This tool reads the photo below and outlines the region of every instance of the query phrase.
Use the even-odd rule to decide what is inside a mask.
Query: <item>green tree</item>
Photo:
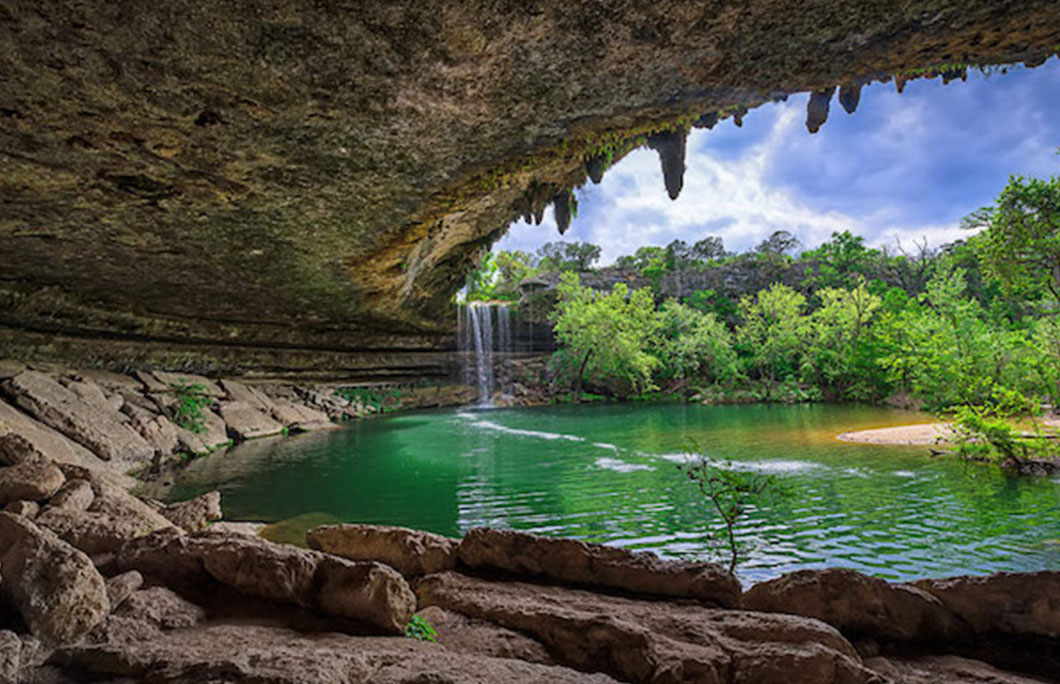
[[[759,291],[755,297],[745,297],[741,299],[740,312],[743,322],[736,335],[744,347],[750,367],[767,383],[767,392],[771,396],[774,386],[797,366],[797,358],[801,349],[806,299],[803,295],[780,283],[775,283],[769,288]]]
[[[983,208],[966,219],[966,225],[973,227],[985,227],[979,246],[986,268],[998,277],[1005,289],[1023,291],[1042,288],[1049,292],[1054,302],[1060,302],[1060,176],[1049,179],[1026,179],[1020,176],[1012,176],[994,206]]]
[[[580,399],[583,379],[587,378],[621,397],[652,388],[652,373],[659,362],[648,351],[654,339],[658,325],[652,293],[647,287],[631,291],[625,284],[617,283],[609,294],[581,285],[576,274],[564,273],[558,287],[559,300],[551,316],[557,341],[560,345],[559,360],[572,373],[575,402]]]
[[[808,373],[827,399],[834,400],[846,398],[859,374],[859,363],[863,358],[863,345],[871,318],[880,306],[882,299],[870,293],[862,279],[852,289],[838,288],[825,288],[817,293],[822,305],[808,317],[804,366]],[[863,399],[866,392],[863,387],[857,394]]]
[[[591,270],[594,263],[600,259],[601,250],[599,246],[583,242],[570,242],[558,241],[545,243],[537,251],[540,260],[538,265],[543,272],[559,271],[572,272],[585,272]]]
[[[659,310],[660,327],[653,352],[660,361],[660,375],[665,380],[689,380],[711,382],[726,382],[735,378],[738,373],[737,359],[733,346],[732,332],[713,314],[701,312],[672,300],[667,300]]]
[[[518,299],[520,294],[519,287],[522,281],[538,273],[537,260],[532,254],[522,251],[498,251],[493,259],[497,269],[497,278],[494,290],[497,297],[513,301]]]
[[[847,231],[833,233],[831,239],[815,249],[802,253],[801,260],[815,263],[808,268],[807,283],[814,287],[834,287],[852,288],[858,282],[870,276],[872,264],[883,256],[880,252],[866,247],[862,237],[854,235]]]
[[[495,291],[498,268],[494,253],[486,252],[483,256],[479,266],[469,277],[467,285],[467,300],[472,301],[488,301],[495,298]]]

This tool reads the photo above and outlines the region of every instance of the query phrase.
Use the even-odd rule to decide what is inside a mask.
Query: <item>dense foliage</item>
[[[837,233],[825,244],[793,257],[800,244],[791,234],[780,230],[747,253],[730,254],[716,236],[690,244],[678,240],[665,247],[643,246],[608,269],[590,270],[601,250],[585,243],[549,243],[534,257],[522,252],[502,252],[492,259],[498,274],[475,292],[516,300],[527,277],[559,272],[551,316],[560,349],[554,360],[555,384],[621,398],[654,391],[679,392],[716,400],[888,400],[935,409],[964,405],[992,406],[1013,394],[1034,403],[1060,401],[1060,179],[1045,181],[1013,177],[995,204],[973,214],[966,223],[981,230],[968,239],[933,251],[922,245],[912,252],[872,248],[849,232]]]

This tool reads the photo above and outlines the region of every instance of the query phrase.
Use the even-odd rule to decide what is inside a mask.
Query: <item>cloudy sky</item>
[[[689,138],[684,188],[678,200],[672,202],[666,194],[656,152],[636,150],[608,171],[600,185],[589,184],[577,191],[581,208],[565,238],[602,245],[604,264],[644,244],[664,245],[677,237],[691,243],[708,235],[720,235],[729,250],[745,250],[780,228],[790,230],[809,248],[827,239],[833,231],[848,229],[875,245],[892,244],[898,237],[906,244],[925,238],[935,246],[961,237],[960,218],[994,199],[1011,174],[1045,177],[1060,174],[1060,60],[1053,58],[1041,67],[988,76],[973,71],[966,82],[955,81],[943,87],[941,79],[912,81],[900,96],[892,83],[866,86],[857,112],[850,116],[833,100],[829,120],[815,136],[805,129],[807,95],[792,96],[786,103],[766,105],[750,112],[739,129],[728,119],[710,131],[694,129]],[[496,248],[533,251],[545,242],[560,239],[549,211],[541,227],[517,221]]]

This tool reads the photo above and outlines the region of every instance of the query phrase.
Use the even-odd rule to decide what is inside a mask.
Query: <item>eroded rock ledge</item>
[[[741,115],[757,104],[794,92],[817,93],[807,124],[817,127],[837,85],[841,105],[852,110],[864,80],[931,70],[951,79],[967,64],[1038,62],[1060,48],[1060,22],[1053,1],[931,0],[906,4],[872,0],[604,3],[589,0],[491,3],[429,1],[367,4],[258,2],[97,4],[16,0],[0,8],[0,339],[0,354],[100,365],[131,364],[221,370],[267,368],[315,372],[387,363],[386,354],[436,351],[449,345],[446,303],[481,251],[518,215],[539,216],[550,201],[567,207],[568,191],[638,144],[651,144],[663,154],[669,193],[680,189],[683,129]],[[429,368],[421,358],[403,367]]]

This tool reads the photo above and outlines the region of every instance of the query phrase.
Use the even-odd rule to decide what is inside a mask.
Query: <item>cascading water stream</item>
[[[502,354],[512,351],[512,341],[510,311],[504,304],[468,302],[458,308],[458,345],[463,357],[465,382],[478,388],[478,406],[492,406],[492,397],[498,387],[496,366],[498,353]]]

